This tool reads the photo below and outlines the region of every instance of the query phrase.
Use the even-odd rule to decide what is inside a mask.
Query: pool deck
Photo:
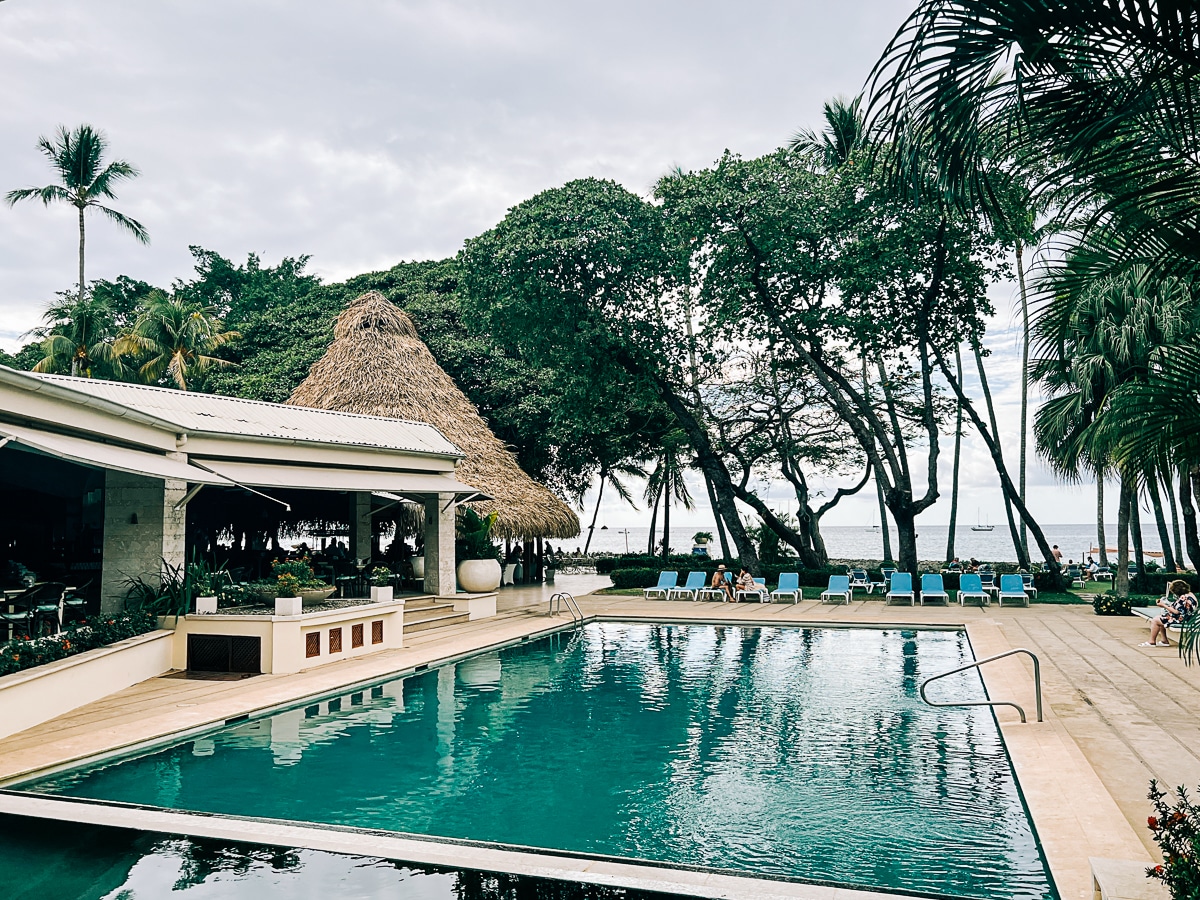
[[[1035,605],[1028,608],[890,607],[875,599],[838,607],[807,601],[797,604],[736,604],[646,601],[635,597],[592,595],[579,598],[585,615],[604,618],[789,625],[966,627],[977,659],[1017,647],[1027,647],[1041,658],[1046,722],[1035,723],[1032,669],[1027,657],[1010,657],[982,668],[990,698],[1014,700],[1025,707],[1031,722],[1021,725],[1014,709],[997,708],[997,717],[1057,886],[1064,900],[1084,900],[1092,891],[1088,857],[1152,861],[1155,848],[1145,824],[1149,809],[1145,796],[1150,777],[1169,787],[1200,783],[1200,666],[1184,667],[1175,650],[1136,647],[1148,632],[1142,619],[1096,617],[1088,606]],[[316,695],[338,693],[391,675],[559,628],[568,620],[545,616],[544,589],[502,591],[499,614],[494,618],[408,635],[405,648],[323,666],[292,675],[262,675],[239,681],[197,681],[172,678],[152,679],[0,741],[0,783],[191,729],[200,729]],[[0,797],[0,812],[6,809],[11,798]]]

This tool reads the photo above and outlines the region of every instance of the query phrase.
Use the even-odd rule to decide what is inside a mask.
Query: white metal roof
[[[440,474],[319,467],[290,464],[272,464],[200,459],[196,463],[236,484],[268,488],[285,488],[298,487],[329,490],[371,492],[388,491],[403,494],[462,494],[479,495],[477,490],[459,481],[452,474]]]
[[[236,435],[322,444],[333,444],[456,457],[464,455],[432,425],[402,420],[285,405],[218,395],[188,392],[175,389],[39,373],[19,373],[65,389],[118,404],[177,427],[180,432]]]

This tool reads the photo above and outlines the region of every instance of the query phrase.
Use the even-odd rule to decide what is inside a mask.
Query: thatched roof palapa
[[[495,511],[498,517],[493,533],[500,538],[573,538],[580,533],[579,519],[570,507],[548,489],[525,474],[508,448],[493,434],[472,403],[437,362],[420,338],[410,317],[375,290],[356,298],[338,317],[331,346],[289,398],[289,404],[422,422],[434,425],[466,455],[457,470],[458,478],[495,499],[470,505],[483,515]]]

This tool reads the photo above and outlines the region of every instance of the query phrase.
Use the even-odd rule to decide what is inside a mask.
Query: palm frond
[[[99,210],[111,220],[124,228],[143,244],[148,244],[150,239],[146,228],[139,222],[111,208],[93,202],[88,205]]]
[[[11,206],[23,200],[36,198],[42,200],[43,204],[48,206],[53,202],[73,202],[73,197],[67,190],[58,185],[50,185],[42,187],[18,189],[8,192],[5,196],[6,202]]]

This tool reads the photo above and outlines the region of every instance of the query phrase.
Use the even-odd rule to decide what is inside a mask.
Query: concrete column
[[[349,548],[351,556],[357,559],[366,559],[372,556],[371,494],[367,492],[355,492],[350,495],[350,535]]]
[[[454,494],[427,495],[425,502],[424,552],[425,564],[424,588],[426,592],[440,596],[451,596],[456,593],[455,556],[455,509],[453,504]]]
[[[186,506],[176,511],[173,506],[186,495],[187,482],[152,478],[109,470],[106,474],[102,572],[101,581],[101,609],[105,612],[120,611],[127,588],[126,579],[139,576],[154,579],[161,577],[164,560],[174,568],[185,563]]]

